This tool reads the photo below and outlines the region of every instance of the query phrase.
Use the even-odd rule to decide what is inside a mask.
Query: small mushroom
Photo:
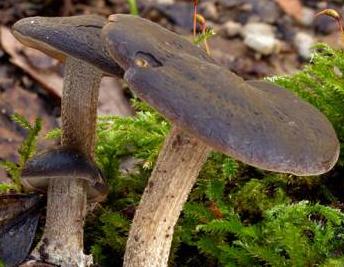
[[[46,152],[36,155],[27,162],[22,172],[21,182],[26,190],[31,191],[46,192],[48,187],[49,181],[52,179],[59,179],[63,178],[74,179],[81,179],[87,181],[87,196],[89,202],[100,202],[104,200],[107,195],[108,189],[100,172],[96,165],[89,159],[79,152],[63,148],[47,150]]]
[[[104,18],[97,16],[77,16],[73,17],[52,18],[36,17],[22,19],[13,25],[12,32],[17,39],[28,46],[38,49],[48,54],[65,61],[65,70],[63,94],[61,104],[62,108],[62,147],[69,151],[77,151],[92,161],[94,155],[98,94],[101,77],[110,72],[116,76],[121,76],[122,72],[121,68],[109,58],[99,38],[101,28],[105,23]],[[77,179],[70,179],[76,170],[69,169],[72,173],[58,179],[50,179],[48,189],[47,212],[46,223],[42,239],[31,254],[37,261],[45,259],[48,254],[49,263],[65,266],[89,266],[92,262],[92,257],[83,254],[83,228],[87,202],[86,193],[88,187],[85,178]],[[33,183],[33,179],[28,179],[26,183]]]
[[[263,81],[246,82],[235,74],[215,64],[213,60],[201,50],[183,38],[147,20],[129,15],[112,15],[102,31],[102,36],[112,57],[125,71],[124,78],[135,93],[154,107],[172,122],[174,126],[163,147],[136,212],[130,231],[124,258],[124,266],[167,266],[168,259],[174,228],[183,206],[210,149],[222,152],[248,164],[267,170],[302,175],[317,175],[330,170],[338,159],[339,143],[333,128],[327,119],[316,109],[287,90]]]

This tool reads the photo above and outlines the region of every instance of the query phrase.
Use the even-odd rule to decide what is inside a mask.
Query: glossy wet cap
[[[68,178],[73,179],[82,179],[87,182],[88,200],[92,202],[98,202],[104,200],[107,194],[108,189],[104,182],[104,180],[99,170],[93,162],[80,153],[75,151],[61,148],[62,149],[55,149],[39,154],[28,160],[22,172],[22,183],[25,189],[36,191],[46,192],[50,179]]]
[[[12,33],[19,41],[28,46],[42,51],[50,55],[63,61],[66,56],[71,56],[85,61],[97,67],[106,74],[122,77],[123,72],[121,68],[111,59],[101,43],[100,36],[101,28],[105,25],[106,19],[100,16],[94,15],[81,15],[83,16],[61,17],[30,17],[22,19],[15,23],[12,27]]]
[[[114,15],[102,31],[102,37],[111,55],[125,70],[125,79],[133,91],[141,98],[154,107],[177,126],[196,136],[215,149],[246,163],[263,169],[300,175],[317,175],[329,171],[337,161],[339,153],[339,143],[332,125],[322,113],[289,91],[267,82],[258,81],[246,82],[235,74],[217,65],[201,50],[183,38],[147,20],[129,15]],[[129,32],[129,28],[136,30]]]

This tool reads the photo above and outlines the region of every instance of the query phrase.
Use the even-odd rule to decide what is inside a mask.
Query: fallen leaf
[[[50,114],[48,112],[45,107],[46,103],[35,94],[23,89],[18,86],[14,86],[0,94],[0,152],[1,150],[0,159],[5,159],[13,161],[17,161],[18,157],[17,151],[19,147],[26,135],[25,131],[16,124],[10,120],[10,116],[14,113],[17,113],[25,117],[31,124],[38,117],[42,118],[42,130],[41,134],[44,135],[50,130],[57,126],[56,119]],[[40,138],[39,147],[41,149],[50,146],[52,143]]]
[[[342,40],[343,36],[341,32],[339,31],[337,31],[330,34],[326,35],[321,36],[323,35],[318,36],[318,41],[321,42],[329,44],[331,44],[329,45],[335,49],[344,49],[344,43]]]
[[[42,207],[40,197],[36,196],[14,195],[2,195],[0,201],[0,213],[1,217],[0,238],[0,257],[6,266],[16,266],[26,258],[29,252],[33,242],[41,213]]]
[[[21,54],[25,57],[27,61],[34,69],[45,72],[50,71],[56,72],[58,70],[59,66],[59,62],[58,60],[48,56],[44,54],[38,50],[29,48],[30,47],[24,47],[22,48],[22,52]]]
[[[299,21],[301,19],[303,6],[300,0],[275,0],[277,3],[285,13],[297,20]]]
[[[6,171],[4,169],[0,168],[0,183],[10,183],[11,181],[11,180],[7,175]]]
[[[37,207],[42,204],[42,199],[38,196],[40,195],[32,194],[31,195],[25,194],[19,194],[13,193],[15,194],[10,194],[0,195],[0,226],[1,226],[14,219],[19,215],[26,212],[35,207]]]
[[[243,45],[241,40],[237,39],[232,39],[229,41],[219,36],[215,36],[209,39],[209,46],[211,50],[211,54],[218,64],[219,64],[226,67],[230,66],[237,58],[242,58],[243,56],[244,58],[247,53],[247,46]]]
[[[129,116],[133,115],[133,111],[128,101],[124,95],[120,84],[117,79],[110,77],[103,77],[100,86],[99,98],[98,107],[98,115],[110,115],[125,116]]]
[[[28,61],[28,56],[24,56],[24,53],[32,54],[36,55],[40,54],[39,58],[47,58],[43,61],[47,62],[52,59],[46,55],[40,52],[30,48],[24,46],[18,41],[14,37],[9,29],[5,27],[1,27],[1,45],[4,51],[11,56],[10,60],[13,64],[17,66],[26,72],[44,88],[48,91],[47,92],[55,97],[61,97],[62,93],[63,82],[63,78],[55,72],[47,70],[43,71],[34,67],[32,62]]]
[[[166,4],[154,4],[147,6],[147,9],[141,15],[146,18],[156,21],[164,17],[173,22],[174,25],[188,30],[192,29],[193,25],[192,17],[193,15],[193,5],[191,1],[185,2],[177,2],[172,5]]]
[[[23,46],[20,42],[15,39],[8,28],[2,26],[1,31],[1,41],[3,49],[11,56],[11,62],[22,69],[26,72],[50,93],[55,97],[62,98],[63,78],[57,73],[58,69],[56,67],[57,61],[37,50]],[[118,83],[115,78],[109,77],[103,77],[100,87],[100,97],[98,106],[99,110],[99,114],[103,115],[108,114],[114,115],[129,116],[133,114],[133,112],[127,100],[124,95],[120,85]]]
[[[17,162],[18,159],[18,155],[17,150],[19,147],[24,138],[15,128],[15,125],[9,125],[8,119],[3,116],[0,116],[0,136],[1,134],[0,143],[0,149],[1,151],[0,160],[8,160],[12,161]],[[9,130],[7,127],[11,127],[13,129]]]

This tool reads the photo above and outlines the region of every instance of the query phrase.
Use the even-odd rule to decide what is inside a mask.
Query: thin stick
[[[197,19],[197,8],[198,0],[193,0],[194,6],[193,21],[193,35],[195,39],[196,36],[197,20],[196,17]]]

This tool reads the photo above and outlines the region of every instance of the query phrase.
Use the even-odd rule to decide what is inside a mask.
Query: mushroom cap
[[[64,61],[67,56],[71,56],[85,61],[97,67],[106,74],[122,77],[123,71],[111,58],[103,46],[100,37],[101,28],[105,25],[106,19],[100,16],[94,15],[81,15],[83,16],[61,17],[30,17],[22,19],[15,23],[12,27],[12,33],[19,41],[28,46],[42,51],[49,55],[58,59]]]
[[[324,173],[333,167],[339,156],[339,143],[333,128],[325,116],[315,108],[292,93],[271,83],[260,81],[247,82],[233,73],[217,65],[201,50],[183,38],[155,24],[144,19],[127,15],[113,15],[102,31],[102,36],[111,55],[125,71],[124,78],[135,93],[154,107],[177,126],[194,135],[215,149],[243,162],[266,170],[289,173],[297,175],[316,175]]]
[[[110,23],[109,23],[104,26],[101,33],[101,37],[104,41],[104,45],[110,54],[121,67],[126,71],[131,65],[135,64],[135,60],[139,55],[149,61],[154,65],[159,65],[175,57],[174,53],[181,53],[186,55],[193,56],[201,60],[215,63],[214,59],[209,56],[205,51],[195,46],[185,38],[164,28],[157,24],[145,19],[135,16],[119,14],[109,16]],[[164,61],[158,63],[157,59]]]
[[[57,149],[52,149],[37,155],[27,161],[23,170],[21,182],[25,189],[35,191],[46,192],[50,179],[68,178],[73,179],[82,179],[87,181],[87,185],[88,200],[92,202],[99,202],[105,199],[108,190],[101,173],[95,164],[89,159],[79,152],[64,148],[59,148]]]

